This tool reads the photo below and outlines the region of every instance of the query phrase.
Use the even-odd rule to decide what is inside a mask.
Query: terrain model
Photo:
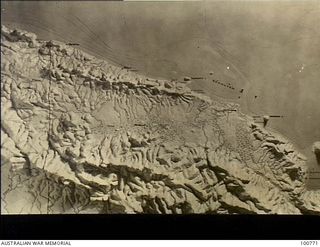
[[[218,102],[188,88],[185,81],[152,79],[126,68],[117,66],[82,52],[80,47],[55,41],[39,41],[35,34],[19,30],[11,30],[2,25],[1,36],[1,214],[118,213],[149,213],[170,214],[183,213],[246,214],[320,214],[320,190],[306,190],[307,166],[304,158],[287,139],[265,128],[251,117],[241,113],[239,104]],[[319,155],[319,145],[315,145],[314,152]]]

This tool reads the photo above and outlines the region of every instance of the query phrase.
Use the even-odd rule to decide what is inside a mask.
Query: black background
[[[41,216],[43,215],[23,216],[13,215],[11,216],[1,216],[1,239],[20,239],[27,240],[36,239],[41,240],[48,239],[71,240],[94,239],[102,240],[103,239],[219,239],[226,240],[269,239],[290,239],[294,240],[311,239],[320,239],[320,216],[280,216],[218,215],[184,215],[180,216],[156,215],[57,215]]]

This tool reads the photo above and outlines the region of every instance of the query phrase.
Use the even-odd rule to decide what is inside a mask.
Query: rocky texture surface
[[[1,138],[1,214],[100,213],[161,213],[274,214],[320,214],[320,191],[306,191],[305,184],[307,167],[304,159],[287,140],[255,124],[251,118],[239,112],[239,107],[231,103],[214,102],[200,94],[193,92],[182,82],[151,79],[97,59],[73,47],[54,41],[39,41],[34,34],[2,27],[1,34]]]

